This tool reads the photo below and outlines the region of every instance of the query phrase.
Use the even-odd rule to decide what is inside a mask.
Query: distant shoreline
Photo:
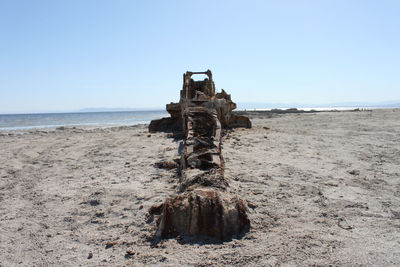
[[[99,111],[83,111],[85,110],[79,111],[81,110],[75,111],[63,111],[43,112],[36,112],[10,113],[1,113],[0,116],[15,115],[43,115],[50,114],[48,115],[55,114],[78,114],[97,113],[117,113],[136,112],[144,112],[142,113],[151,112],[162,112],[166,110],[164,109],[147,109],[145,110],[119,110]]]
[[[350,107],[302,107],[280,108],[265,108],[243,109],[238,109],[234,110],[237,112],[258,111],[273,112],[277,112],[282,111],[282,113],[290,113],[313,112],[320,112],[341,111],[345,111],[362,110],[383,109],[399,109],[400,107],[396,106],[390,107],[382,106],[384,107],[371,107],[357,106],[354,106]],[[297,111],[295,112],[290,112],[291,111]],[[284,112],[284,111],[288,111],[288,112]]]
[[[122,111],[100,112],[81,112],[59,113],[44,113],[22,114],[4,114],[0,115],[0,131],[23,131],[35,129],[54,129],[58,127],[106,127],[134,125],[148,123],[152,120],[169,115],[166,111],[158,111]]]
[[[399,105],[365,106],[361,105],[347,106],[325,106],[315,107],[305,106],[301,107],[297,106],[287,107],[281,106],[283,107],[257,108],[238,108],[235,110],[236,112],[249,111],[261,111],[284,110],[288,110],[295,109],[305,111],[347,111],[357,109],[395,109],[400,108],[400,103]],[[76,114],[99,113],[114,113],[137,112],[141,112],[145,113],[152,112],[164,112],[166,108],[155,108],[153,109],[106,109],[102,110],[92,109],[84,109],[73,111],[54,111],[32,112],[10,113],[0,113],[0,116],[17,115],[26,115],[65,114]]]
[[[13,114],[0,114],[0,132],[11,131],[27,131],[37,129],[54,129],[60,127],[84,127],[97,128],[121,126],[129,126],[149,123],[151,120],[170,116],[165,110],[144,110],[140,111],[109,111],[87,112],[50,113]],[[379,109],[399,109],[397,108],[375,107],[371,108],[359,107],[333,107],[329,108],[285,108],[263,109],[255,109],[237,110],[233,111],[235,114],[253,116],[271,116],[280,114],[303,113],[338,112],[346,112],[367,111]]]

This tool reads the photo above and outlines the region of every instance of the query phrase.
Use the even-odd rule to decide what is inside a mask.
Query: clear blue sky
[[[375,102],[400,99],[400,1],[369,0],[261,1],[165,1],[137,0],[117,1],[86,0],[44,1],[0,0],[0,113],[49,111],[54,110],[71,110],[89,107],[163,107],[165,103],[178,100],[182,82],[182,75],[186,70],[199,71],[209,69],[213,71],[216,87],[226,89],[236,102],[327,103],[349,101]]]

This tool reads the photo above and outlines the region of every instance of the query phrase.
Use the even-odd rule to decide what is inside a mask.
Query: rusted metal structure
[[[231,101],[231,97],[224,91],[216,94],[211,70],[204,72],[186,72],[183,76],[183,87],[180,94],[180,102],[167,104],[167,111],[171,114],[171,118],[164,118],[160,120],[152,121],[149,127],[150,131],[164,130],[180,131],[184,133],[183,149],[179,166],[179,174],[180,189],[177,196],[169,198],[158,208],[152,208],[161,212],[157,233],[157,237],[164,237],[182,235],[201,235],[213,237],[224,240],[248,230],[250,225],[246,212],[246,206],[243,201],[231,192],[228,181],[224,176],[224,162],[221,152],[221,141],[223,129],[229,127],[252,127],[248,117],[231,115],[231,111],[237,106]],[[209,77],[201,81],[194,81],[191,77],[195,74],[205,74]]]
[[[232,114],[232,110],[236,109],[236,104],[231,100],[231,96],[229,95],[222,89],[220,93],[215,93],[215,85],[213,80],[211,71],[207,70],[206,72],[187,72],[183,74],[183,86],[180,92],[180,99],[179,103],[171,103],[166,105],[166,109],[170,116],[170,117],[151,121],[149,128],[150,132],[164,131],[168,132],[171,131],[176,132],[183,131],[183,125],[184,110],[189,107],[198,106],[202,106],[208,108],[215,108],[219,119],[223,128],[231,128],[240,127],[251,128],[251,122],[246,116],[239,116]],[[204,74],[209,77],[201,81],[196,81],[191,78],[196,74]]]

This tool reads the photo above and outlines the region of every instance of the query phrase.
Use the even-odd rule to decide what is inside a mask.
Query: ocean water
[[[106,126],[111,126],[134,125],[144,123],[149,123],[151,120],[167,116],[169,115],[166,111],[125,111],[121,112],[92,112],[70,113],[53,113],[31,114],[0,114],[0,131],[21,130],[43,128],[54,128],[62,126],[93,126],[97,127]]]

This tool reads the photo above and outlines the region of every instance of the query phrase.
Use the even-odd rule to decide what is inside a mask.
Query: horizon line
[[[276,103],[258,102],[237,102],[237,109],[244,109],[275,108],[337,108],[341,107],[342,108],[346,107],[363,108],[373,107],[392,108],[400,107],[400,100],[393,101],[367,102],[350,101],[332,103],[326,104],[315,104],[293,103],[282,103],[274,102]],[[114,112],[145,111],[166,111],[165,107],[157,107],[135,108],[117,107],[113,108],[99,107],[91,107],[78,109],[68,110],[44,110],[13,112],[1,112],[0,115],[12,115],[35,114],[47,114],[70,113],[87,113]]]

